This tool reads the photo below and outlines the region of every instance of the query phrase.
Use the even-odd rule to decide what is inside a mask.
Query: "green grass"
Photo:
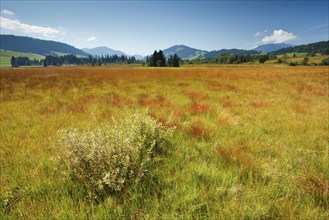
[[[305,57],[306,57],[306,53],[295,53],[297,54],[296,57],[293,57],[293,53],[289,55],[288,54],[286,62],[288,63],[292,62],[296,63],[301,64]],[[328,55],[322,55],[318,54],[315,56],[307,56],[308,60],[309,58],[308,64],[313,64],[311,63],[317,64],[317,65],[321,63],[321,61],[329,57]],[[284,60],[283,55],[279,55],[278,57],[277,55],[277,59],[269,60],[264,63],[269,64],[271,65],[277,62],[280,57],[283,62]]]
[[[11,67],[11,57],[1,56],[0,57],[0,67]]]
[[[201,58],[202,57],[204,56],[206,52],[200,52],[199,51],[195,52],[195,55],[193,56],[188,57],[189,60],[198,59],[201,54]]]
[[[293,57],[294,55],[294,54],[298,57],[305,56],[308,54],[306,53],[299,52],[295,53],[286,53],[287,57]],[[284,57],[283,53],[282,55],[277,55],[278,58],[283,58]]]
[[[17,57],[21,56],[22,57],[27,57],[31,60],[35,59],[40,60],[45,58],[44,56],[37,54],[31,53],[19,52],[8,50],[0,49],[0,67],[11,67],[11,62],[10,64],[11,58],[12,56]]]
[[[73,67],[22,69],[3,69],[0,73],[0,119],[0,154],[0,194],[2,205],[0,212],[0,219],[26,218],[31,219],[116,219],[120,218],[155,219],[329,219],[328,200],[329,168],[328,156],[329,104],[328,67],[310,67],[264,66],[244,68],[199,68],[195,66],[191,68],[165,68]],[[110,122],[112,118],[122,118],[127,113],[147,109],[152,117],[163,123],[172,114],[172,126],[177,126],[170,145],[164,154],[154,158],[146,176],[139,184],[124,191],[99,200],[91,198],[82,185],[69,178],[53,144],[58,129],[83,128],[87,126],[99,126],[99,122]]]

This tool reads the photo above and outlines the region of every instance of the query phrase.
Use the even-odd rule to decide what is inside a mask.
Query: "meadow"
[[[144,219],[244,219],[329,219],[329,111],[329,76],[328,67],[318,66],[256,66],[232,67],[154,68],[113,66],[109,67],[77,67],[0,69],[0,119],[0,146],[0,196],[1,202],[0,219],[83,219],[114,219],[121,218]],[[82,128],[125,117],[127,113],[133,113],[148,110],[148,114],[161,124],[169,120],[168,126],[175,129],[165,153],[152,158],[152,165],[145,176],[137,185],[99,199],[90,198],[82,186],[68,177],[54,144],[57,132],[62,129]]]
[[[17,57],[21,56],[22,57],[27,57],[31,60],[37,59],[35,60],[40,60],[45,58],[46,57],[38,54],[30,53],[19,52],[8,50],[0,49],[0,67],[11,67],[11,58],[12,56]]]

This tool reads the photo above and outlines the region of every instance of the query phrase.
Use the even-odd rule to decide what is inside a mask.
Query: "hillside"
[[[318,42],[309,44],[296,46],[294,47],[290,47],[278,50],[273,52],[273,54],[277,55],[289,53],[305,53],[314,54],[319,53],[328,55],[329,53],[329,41],[321,41],[323,42]]]
[[[280,43],[276,44],[272,43],[270,44],[260,45],[257,47],[253,49],[253,50],[261,52],[266,53],[282,49],[285,48],[291,47],[295,46],[291,44]]]
[[[176,45],[174,46],[173,46],[164,50],[163,51],[163,52],[167,59],[170,55],[178,54],[176,55],[182,59],[190,59],[203,58],[204,54],[205,54],[208,52],[206,51],[193,48],[183,45]]]
[[[190,60],[197,59],[209,58],[213,58],[226,53],[238,55],[246,55],[255,54],[260,53],[254,50],[233,49],[228,49],[214,50],[209,52],[205,50],[202,50],[193,48],[183,45],[177,45],[163,50],[164,53],[167,58],[171,55],[175,54],[175,53],[182,59],[186,59]]]
[[[17,57],[21,56],[22,57],[27,57],[31,60],[35,59],[38,60],[44,59],[44,56],[37,54],[31,53],[19,52],[8,50],[0,49],[0,67],[11,67],[11,62],[10,64],[11,58],[12,56]]]
[[[102,47],[90,48],[82,48],[81,50],[85,52],[86,53],[90,54],[94,56],[102,56],[109,55],[109,56],[116,55],[120,56],[122,55],[127,56],[127,54],[121,51],[112,49],[108,47],[104,46],[100,46]]]
[[[224,54],[229,53],[227,54],[242,55],[250,55],[260,53],[254,50],[250,50],[236,49],[220,49],[222,50],[217,50],[211,51],[205,54],[204,57],[205,58],[213,58],[221,55]]]
[[[83,56],[88,56],[88,54],[83,51],[72,46],[64,43],[53,41],[44,40],[28,37],[9,35],[0,35],[0,47],[1,49],[14,51],[21,52],[31,53],[43,55],[53,54],[53,55],[57,53],[66,54],[71,54]]]

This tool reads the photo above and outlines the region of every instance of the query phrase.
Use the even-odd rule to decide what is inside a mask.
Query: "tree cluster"
[[[166,61],[165,54],[164,56],[163,51],[159,50],[159,52],[155,50],[153,54],[149,57],[147,57],[146,61],[150,67],[163,67],[167,66],[174,67],[179,67],[180,63],[180,58],[176,55],[178,54],[171,55],[168,59],[168,61]]]
[[[40,65],[40,61],[35,59],[31,60],[27,57],[20,57],[22,56],[16,57],[12,56],[11,59],[11,63],[12,67],[27,66],[36,65]]]
[[[167,65],[173,67],[179,67],[180,63],[180,58],[176,55],[178,54],[173,54],[175,55],[171,55],[168,59]]]

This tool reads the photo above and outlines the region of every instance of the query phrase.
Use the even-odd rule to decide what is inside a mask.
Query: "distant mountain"
[[[142,60],[142,61],[146,60],[146,57],[145,57],[141,55],[131,55],[137,59],[135,60]]]
[[[163,51],[164,54],[166,58],[170,57],[170,55],[174,55],[175,54],[182,59],[192,59],[203,58],[204,54],[205,54],[208,52],[206,51],[193,48],[183,45],[176,45],[174,46],[173,46],[164,50]]]
[[[170,55],[176,54],[175,53],[182,59],[192,60],[194,59],[213,58],[226,53],[238,55],[245,55],[256,54],[260,52],[253,50],[232,49],[224,49],[211,51],[209,52],[205,50],[201,50],[193,48],[183,45],[177,45],[164,50],[163,51],[167,59]]]
[[[318,42],[309,44],[290,47],[278,50],[272,52],[273,54],[278,55],[288,53],[307,53],[312,54],[319,53],[329,55],[329,41],[321,41],[323,42]]]
[[[207,52],[204,56],[204,58],[212,58],[217,57],[223,54],[227,54],[242,55],[250,55],[259,53],[258,51],[252,50],[235,49],[222,49],[220,50]]]
[[[83,56],[88,56],[88,54],[83,51],[72,46],[64,43],[53,41],[44,40],[28,37],[9,35],[0,35],[0,48],[2,49],[15,51],[19,52],[36,53],[34,54],[46,55],[53,54],[51,55],[62,54],[71,54]]]
[[[82,48],[83,51],[94,56],[102,56],[110,55],[108,56],[116,55],[120,56],[122,55],[127,56],[127,54],[121,51],[112,49],[108,47],[104,46],[100,46],[102,47],[90,48]]]
[[[295,46],[291,44],[280,43],[276,44],[272,43],[271,44],[261,45],[255,48],[254,50],[257,51],[261,52],[266,53],[274,51],[285,48],[291,47]]]

